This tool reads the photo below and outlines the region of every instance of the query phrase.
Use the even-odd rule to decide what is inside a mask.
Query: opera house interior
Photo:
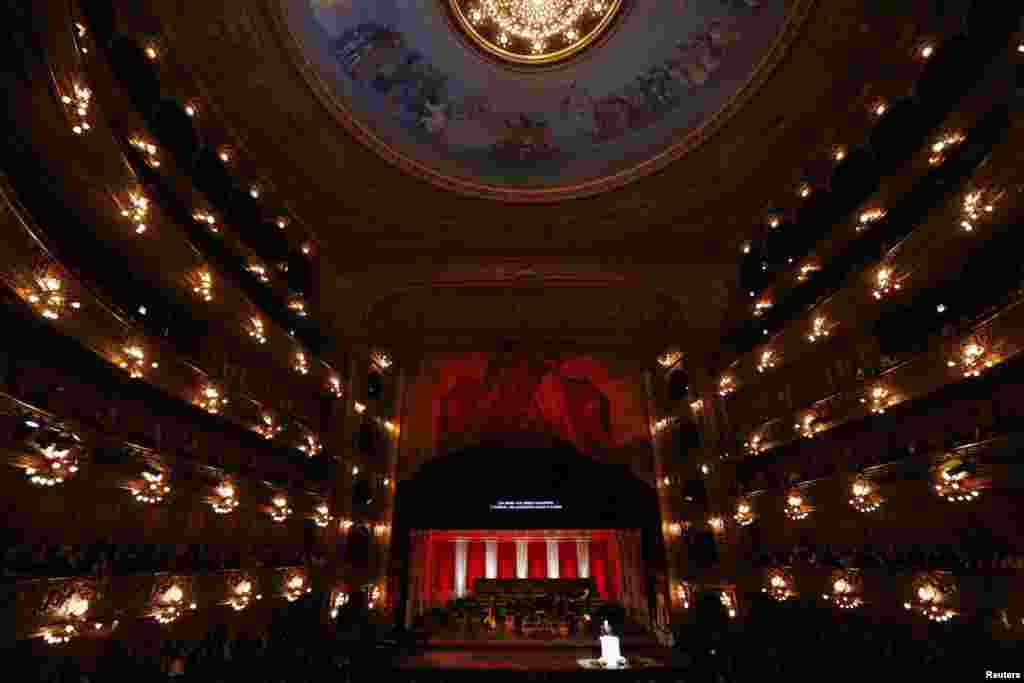
[[[747,681],[911,672],[1019,680],[1024,615],[1024,259],[1013,241],[1024,222],[1024,4],[1001,0],[9,0],[0,7],[4,134],[0,140],[0,409],[3,659],[37,681],[163,680],[261,683],[509,680]]]

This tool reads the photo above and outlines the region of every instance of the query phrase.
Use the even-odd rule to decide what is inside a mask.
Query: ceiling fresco
[[[705,139],[781,58],[810,0],[658,0],[626,2],[601,43],[566,61],[545,68],[503,63],[476,51],[450,14],[446,0],[283,0],[281,20],[301,54],[300,65],[342,123],[362,141],[393,162],[450,189],[508,199],[552,198],[597,193],[655,170]]]

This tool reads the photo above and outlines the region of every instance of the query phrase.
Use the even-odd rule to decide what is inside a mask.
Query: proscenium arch
[[[395,614],[396,622],[401,624],[408,606],[410,535],[413,530],[494,529],[641,529],[642,547],[649,608],[654,609],[653,573],[664,572],[666,563],[656,489],[636,477],[628,465],[605,463],[578,451],[568,443],[542,437],[525,436],[516,443],[484,442],[426,461],[412,476],[396,485],[390,575],[398,581],[399,601]],[[511,499],[557,500],[563,509],[546,511],[491,510],[493,502]]]

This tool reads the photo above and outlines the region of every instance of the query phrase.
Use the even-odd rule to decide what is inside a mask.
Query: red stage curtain
[[[484,578],[486,574],[485,553],[485,545],[484,541],[478,540],[470,540],[467,545],[467,578],[466,588],[467,594],[473,594],[476,580],[480,578]]]
[[[597,590],[602,599],[608,599],[608,555],[607,540],[595,541],[590,542],[590,568],[591,576],[594,578]]]
[[[433,549],[434,567],[434,577],[435,599],[445,606],[451,597],[454,589],[455,550],[453,540],[436,541]]]
[[[575,540],[570,541],[560,541],[558,546],[559,560],[559,574],[560,578],[573,579],[578,577],[577,549]]]
[[[515,570],[516,562],[516,546],[514,541],[498,541],[498,578],[503,579],[512,579],[516,578]]]
[[[547,578],[547,565],[546,542],[542,540],[538,541],[528,541],[528,577],[532,579],[538,579]]]

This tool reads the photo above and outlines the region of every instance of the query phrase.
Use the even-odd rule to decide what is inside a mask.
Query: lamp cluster
[[[997,364],[1000,360],[998,356],[991,353],[979,341],[971,341],[962,347],[959,358],[947,361],[947,366],[951,368],[960,368],[964,378],[979,377],[981,373]]]
[[[986,198],[987,192],[980,190],[975,190],[965,194],[962,202],[961,217],[960,225],[965,232],[972,232],[980,219],[987,214],[994,213],[994,199],[990,199]]]
[[[306,594],[311,592],[311,587],[306,585],[306,581],[305,577],[299,574],[293,574],[286,582],[285,597],[288,602],[294,602]]]
[[[831,582],[831,591],[822,595],[823,599],[830,602],[838,608],[849,610],[858,608],[864,604],[860,595],[861,591],[859,578],[851,572],[841,570],[833,575]]]
[[[132,379],[137,379],[142,378],[147,367],[145,351],[141,345],[135,344],[124,346],[123,351],[124,355],[118,363],[119,367],[127,371]],[[148,367],[157,368],[160,366],[156,361],[149,363]]]
[[[272,440],[281,432],[283,428],[275,419],[273,415],[266,413],[261,416],[261,421],[255,425],[254,430],[266,440]]]
[[[784,508],[784,512],[789,519],[796,521],[804,519],[811,513],[802,494],[798,491],[793,491],[787,497]]]
[[[333,518],[330,514],[328,506],[324,503],[320,503],[315,509],[313,519],[316,525],[322,528],[327,527]]]
[[[76,438],[62,435],[54,436],[49,435],[36,442],[36,449],[41,455],[43,460],[42,465],[38,467],[32,466],[26,467],[25,472],[31,482],[38,486],[50,487],[63,483],[79,470],[78,448],[74,442]]]
[[[873,292],[873,296],[877,301],[892,293],[901,289],[900,283],[895,280],[893,270],[889,267],[882,266],[876,273],[876,284]]]
[[[72,83],[71,91],[61,96],[61,101],[65,106],[72,123],[72,130],[76,135],[80,135],[90,130],[89,113],[92,97],[92,90],[78,81]]]
[[[393,363],[392,358],[386,352],[377,350],[370,354],[370,359],[373,366],[383,371],[389,370]]]
[[[813,343],[819,340],[830,336],[833,326],[824,316],[816,316],[812,322],[812,327],[811,331],[808,335],[808,340]]]
[[[266,344],[266,339],[263,322],[260,318],[254,316],[250,318],[248,328],[248,336],[260,344]]]
[[[159,596],[157,608],[153,616],[156,621],[161,624],[169,624],[175,621],[188,611],[193,611],[197,609],[197,605],[194,601],[186,607],[184,605],[184,591],[176,584],[172,584],[168,589]]]
[[[720,601],[727,611],[729,618],[735,618],[737,614],[736,609],[736,602],[734,597],[727,591],[720,591]]]
[[[664,368],[670,368],[677,364],[682,359],[682,352],[673,349],[665,352],[657,358],[658,364]]]
[[[146,221],[149,213],[150,205],[149,199],[145,195],[138,191],[132,191],[127,194],[128,201],[126,206],[121,207],[121,215],[126,218],[135,225],[135,230],[136,234],[142,234],[146,232],[147,228]]]
[[[149,142],[141,136],[134,136],[129,139],[129,144],[143,155],[146,164],[152,168],[156,169],[160,167],[161,163],[159,157],[158,149],[155,144]]]
[[[308,433],[304,435],[302,443],[297,447],[300,451],[309,457],[313,457],[319,454],[323,449],[323,445],[314,434]]]
[[[729,375],[723,375],[719,381],[719,395],[723,398],[735,392],[737,387],[736,386],[735,379]]]
[[[332,619],[336,619],[340,609],[348,603],[349,599],[348,593],[340,591],[335,594],[333,600],[330,615]]]
[[[934,166],[942,164],[946,160],[948,152],[953,148],[961,144],[967,137],[961,132],[955,131],[942,134],[931,146],[931,152],[928,160],[929,164]]]
[[[857,227],[857,232],[862,232],[866,230],[872,225],[886,216],[886,210],[879,208],[872,208],[864,211],[860,214]]]
[[[981,494],[981,484],[973,476],[973,471],[971,467],[954,459],[947,466],[939,468],[937,482],[934,486],[937,494],[949,502],[970,502],[976,500]]]
[[[306,317],[307,313],[305,303],[300,297],[293,297],[288,304],[288,308],[296,315],[300,317]]]
[[[796,278],[798,282],[802,283],[807,281],[812,273],[819,271],[821,267],[814,263],[804,263],[800,268]]]
[[[299,351],[295,353],[293,368],[299,375],[306,375],[309,371],[309,366],[307,358],[304,352]]]
[[[148,469],[142,472],[144,483],[141,487],[137,488],[133,491],[133,495],[136,501],[149,504],[160,504],[171,490],[170,486],[165,483],[165,478],[163,472]]]
[[[235,510],[239,504],[234,487],[229,482],[224,482],[216,488],[216,495],[211,502],[211,506],[217,514],[228,514]]]
[[[776,366],[778,358],[776,352],[770,349],[761,352],[760,360],[757,366],[757,370],[759,373],[763,373],[770,369],[774,369]]]
[[[336,376],[331,376],[328,380],[328,392],[336,398],[341,398],[344,394],[343,386],[340,378]]]
[[[946,583],[936,576],[916,580],[912,599],[904,603],[905,609],[915,611],[933,621],[942,623],[950,620],[957,612],[953,609],[943,605],[949,600],[953,591],[952,586],[942,585]]]
[[[755,520],[751,504],[745,500],[740,500],[737,505],[737,509],[734,515],[734,519],[739,526],[747,526],[753,523]]]
[[[236,611],[241,611],[246,609],[251,604],[253,597],[252,592],[252,582],[248,579],[244,579],[235,585],[228,600],[228,604]],[[256,593],[255,600],[262,600],[262,595]]]
[[[269,283],[268,269],[261,264],[255,263],[251,263],[247,269],[259,282],[264,284]],[[290,303],[289,308],[295,310]]]
[[[57,320],[65,313],[67,308],[74,310],[80,309],[81,305],[77,300],[68,302],[63,292],[63,283],[61,279],[50,272],[45,272],[34,280],[32,288],[22,292],[25,299],[34,306],[42,317],[51,320]]]
[[[207,270],[203,269],[195,272],[192,277],[192,285],[194,293],[205,302],[212,302],[212,297],[213,281],[212,274]]]
[[[874,486],[865,477],[858,477],[854,482],[851,488],[851,497],[848,502],[853,508],[863,513],[868,513],[879,509],[885,500],[878,494]]]
[[[216,224],[217,223],[216,218],[212,213],[202,210],[196,210],[193,214],[193,219],[197,222],[208,226],[209,230],[214,233],[219,233],[219,229]]]
[[[752,455],[756,455],[766,450],[767,446],[763,442],[763,437],[759,434],[755,434],[747,441],[744,444],[745,449]]]
[[[771,300],[766,299],[759,301],[755,302],[753,312],[755,317],[759,317],[772,308],[773,304]]]
[[[887,409],[899,402],[899,397],[892,395],[889,389],[882,385],[875,385],[867,398],[861,398],[860,402],[864,404],[868,404],[872,414],[884,414]]]
[[[272,500],[272,507],[270,511],[271,518],[276,522],[285,522],[293,513],[292,508],[288,506],[288,500],[283,496],[275,496]]]
[[[795,429],[805,438],[812,438],[825,429],[825,425],[818,422],[818,416],[814,413],[808,413],[803,418],[801,422],[795,424]]]
[[[222,408],[228,404],[228,398],[221,396],[220,391],[212,385],[207,385],[201,389],[196,401],[197,405],[211,414],[218,414]]]
[[[777,601],[782,602],[794,597],[793,584],[792,579],[789,578],[784,571],[777,569],[769,571],[767,585],[762,588],[762,592],[766,593],[771,597]]]

